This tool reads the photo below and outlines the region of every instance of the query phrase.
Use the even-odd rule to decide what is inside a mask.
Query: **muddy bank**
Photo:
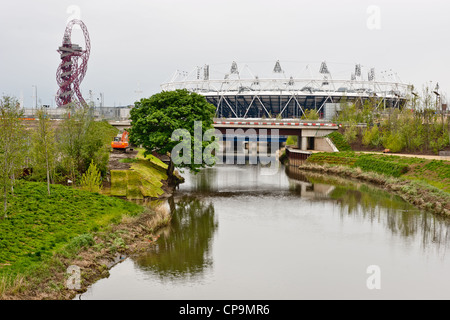
[[[85,292],[87,288],[98,280],[109,276],[109,269],[113,266],[126,258],[147,250],[157,242],[159,232],[170,223],[170,210],[167,206],[167,202],[162,202],[152,209],[146,208],[145,212],[136,217],[124,216],[118,224],[112,225],[105,231],[92,233],[94,242],[87,246],[83,247],[74,255],[68,256],[64,250],[60,250],[41,266],[39,270],[28,277],[24,277],[14,280],[18,283],[0,296],[2,300],[71,300],[78,294]],[[71,290],[66,284],[70,275],[67,271],[69,266],[76,266],[80,268],[80,288]]]
[[[65,248],[59,249],[49,258],[42,262],[38,270],[29,275],[15,277],[6,290],[1,288],[3,284],[0,280],[0,300],[70,300],[75,298],[77,294],[85,292],[89,286],[101,279],[109,276],[109,271],[111,267],[129,257],[147,250],[157,242],[159,232],[171,222],[170,208],[167,199],[174,193],[175,186],[168,185],[167,180],[163,180],[161,189],[165,192],[156,198],[147,198],[136,203],[143,205],[143,213],[134,217],[124,215],[122,220],[110,225],[104,230],[90,233],[88,238],[93,240],[87,245],[82,246],[78,252],[69,254]],[[111,154],[107,176],[104,180],[102,194],[110,195],[111,182],[110,177],[110,170],[129,170],[132,164],[120,161],[125,158],[134,159],[137,155],[137,150],[127,153],[115,152]],[[76,266],[80,268],[80,289],[68,289],[67,281],[71,275],[67,273],[69,266]]]
[[[322,174],[333,175],[360,180],[360,181],[372,183],[390,192],[393,192],[408,202],[420,209],[425,210],[434,214],[450,217],[450,195],[443,191],[429,185],[416,181],[389,177],[372,172],[364,172],[358,168],[352,168],[343,166],[329,165],[305,164],[298,167],[301,170]]]

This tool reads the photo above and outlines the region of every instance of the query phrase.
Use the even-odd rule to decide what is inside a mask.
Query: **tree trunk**
[[[168,179],[168,181],[169,185],[173,186],[175,183],[175,178],[173,173],[174,171],[174,165],[172,160],[170,157],[170,160],[167,171]]]
[[[5,182],[4,189],[4,218],[7,218],[7,212],[6,214],[7,208],[7,189],[6,184]]]
[[[48,195],[50,195],[50,175],[48,161],[48,157],[47,160],[47,183]]]
[[[48,154],[47,139],[44,140],[45,146],[46,163],[47,179],[47,184],[48,194],[50,197],[50,177],[49,162],[48,158],[49,156]]]

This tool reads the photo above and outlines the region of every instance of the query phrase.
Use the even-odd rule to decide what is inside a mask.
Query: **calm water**
[[[110,278],[99,280],[80,299],[339,299],[450,299],[449,221],[417,210],[400,199],[370,186],[330,177],[326,178],[288,171],[283,167],[274,175],[266,175],[260,166],[224,166],[204,170],[197,175],[184,174],[186,181],[177,192],[175,197],[165,204],[165,208],[173,213],[172,225],[162,232],[156,246],[137,258],[129,258],[112,268]],[[367,283],[380,284],[380,289],[369,289]],[[368,266],[377,266],[376,273],[368,272]]]

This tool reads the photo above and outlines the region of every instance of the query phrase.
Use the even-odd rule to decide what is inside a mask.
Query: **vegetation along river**
[[[173,215],[171,225],[162,231],[156,245],[138,257],[128,258],[111,269],[110,276],[97,282],[77,299],[305,299],[450,299],[450,258],[447,251],[450,247],[450,221],[416,209],[399,198],[368,185],[332,177],[309,175],[282,167],[274,175],[266,175],[261,165],[223,165],[205,169],[196,175],[184,173],[186,179],[166,205]]]

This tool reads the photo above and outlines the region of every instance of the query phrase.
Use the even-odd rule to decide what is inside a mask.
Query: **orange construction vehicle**
[[[125,131],[121,134],[118,134],[111,143],[111,147],[115,150],[121,150],[125,152],[127,152],[130,148],[129,142],[128,138],[129,134],[127,130],[123,130]]]

